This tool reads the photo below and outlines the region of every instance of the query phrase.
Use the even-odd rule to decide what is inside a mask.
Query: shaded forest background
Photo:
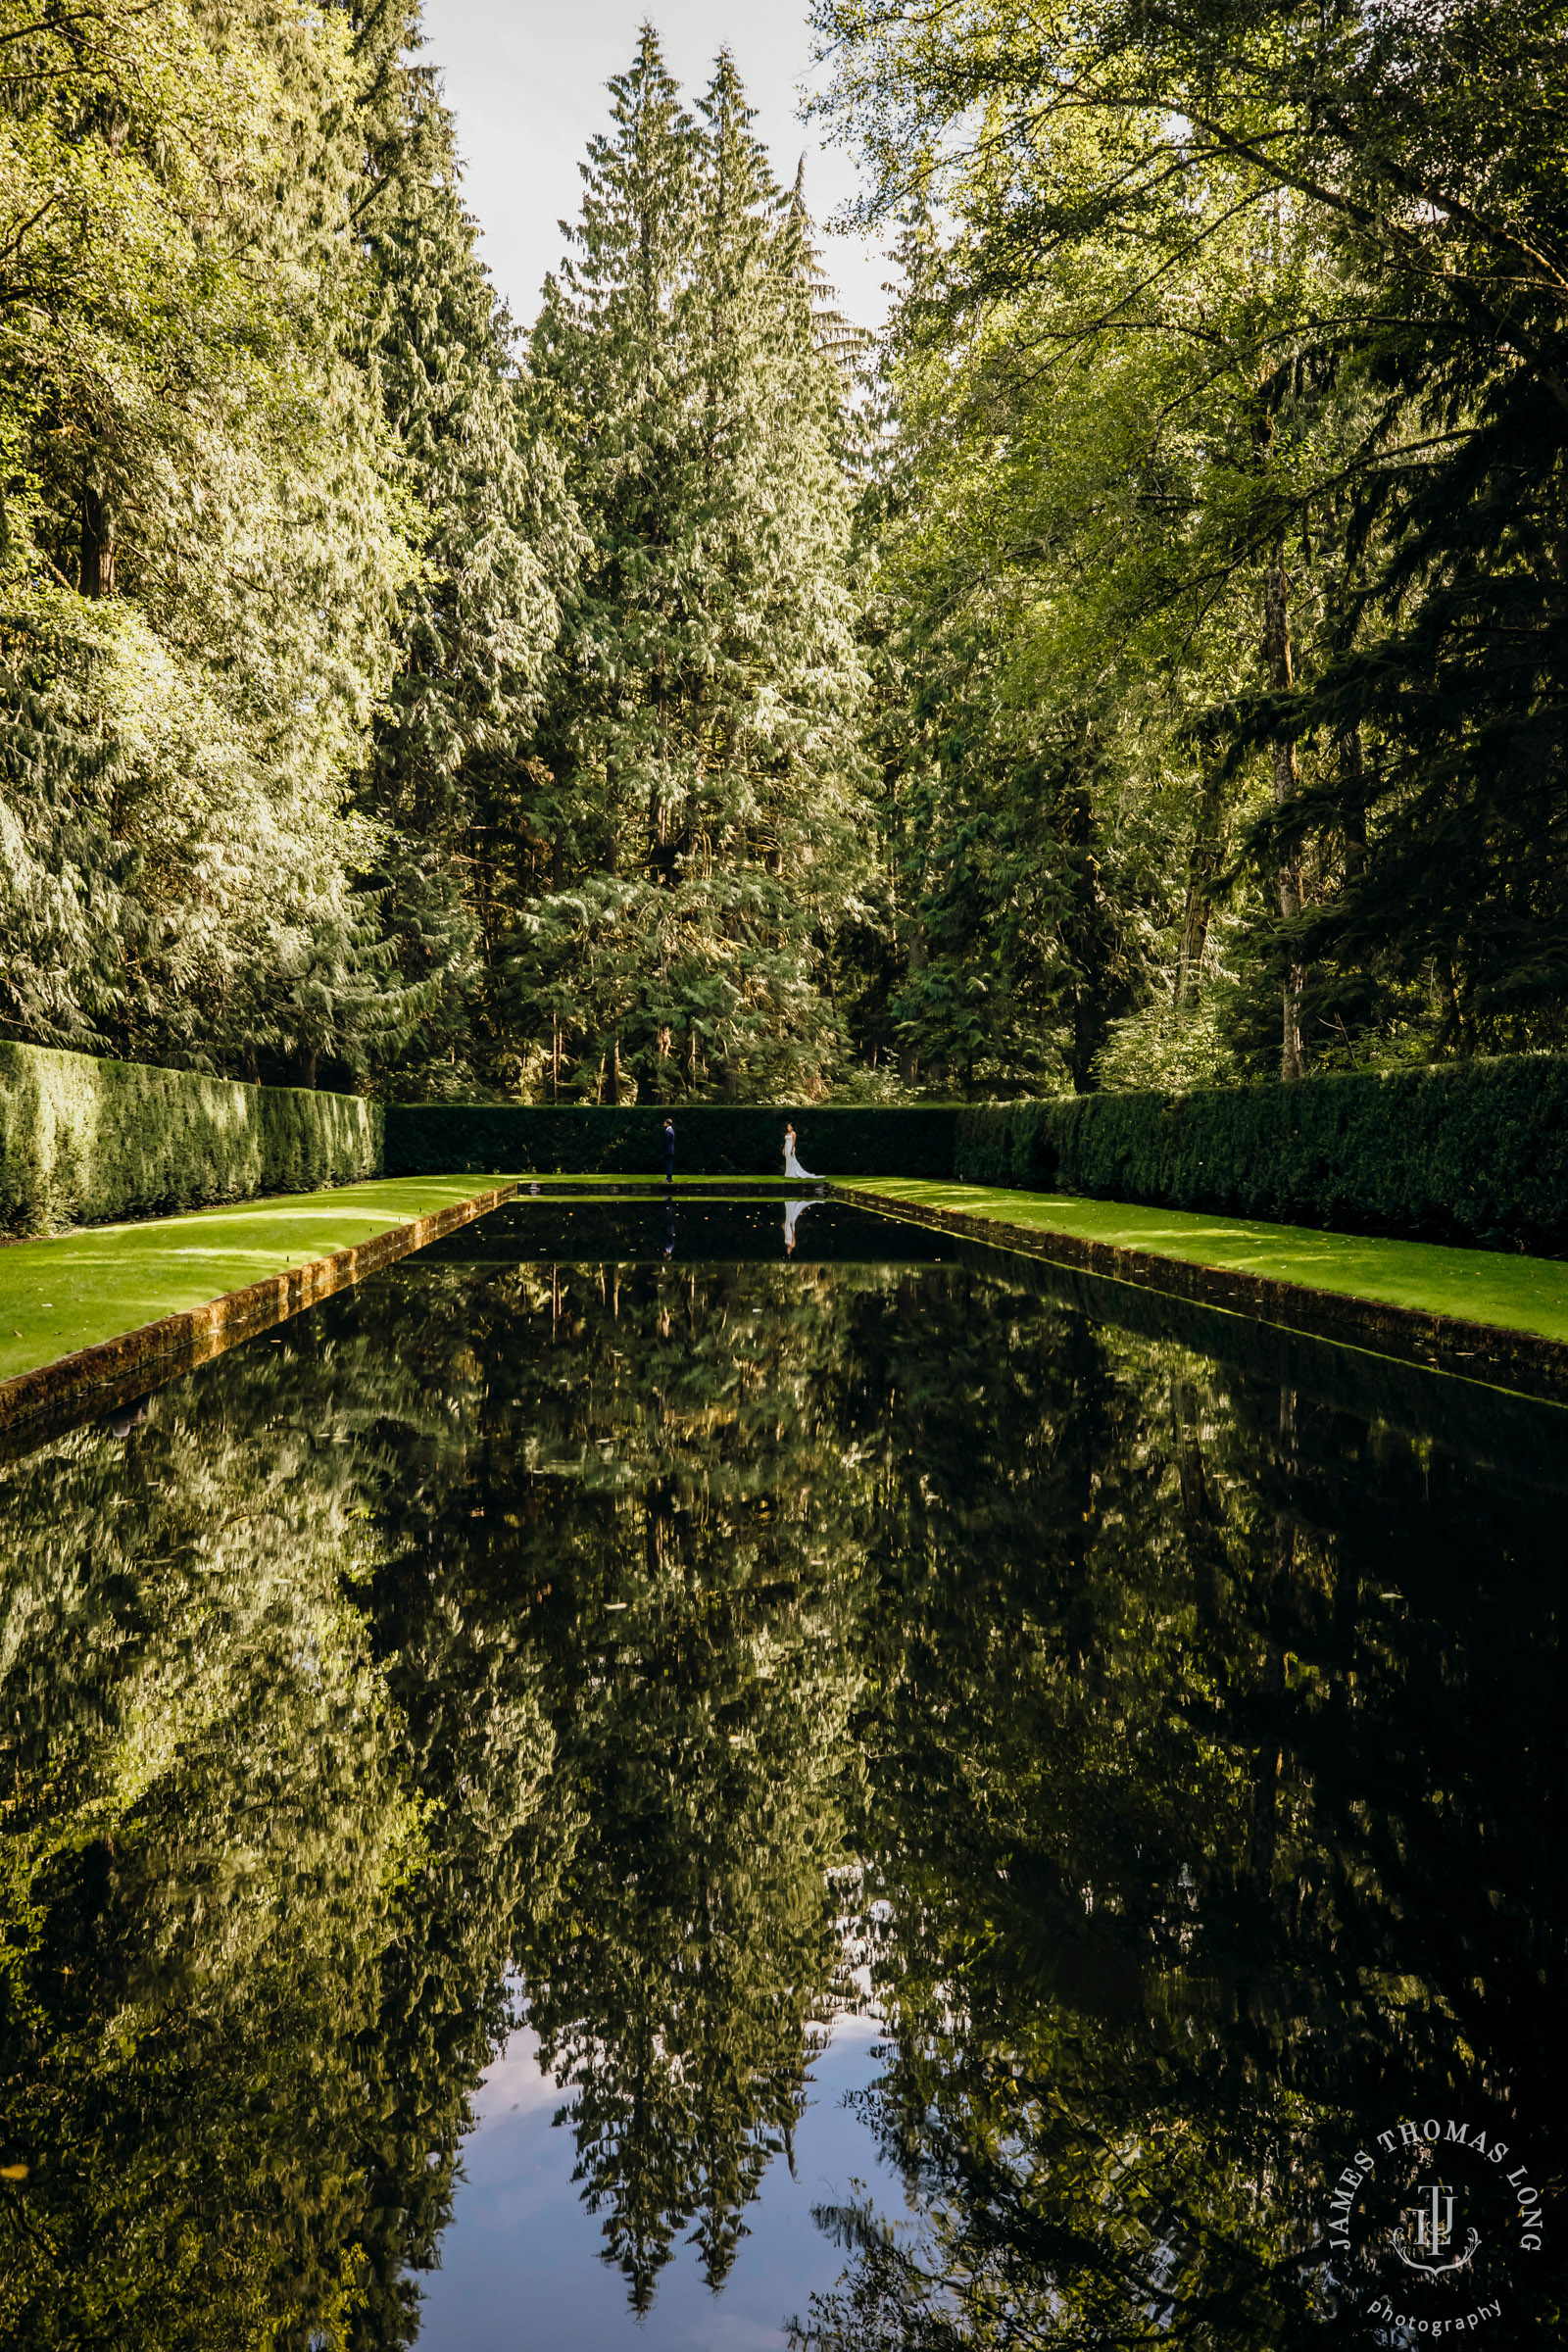
[[[582,210],[530,334],[517,334],[478,263],[450,117],[420,54],[416,9],[4,4],[0,34],[0,1036],[184,1066],[429,1100],[891,1100],[1205,1083],[1563,1044],[1568,980],[1563,713],[1568,696],[1568,199],[1560,161],[1568,12],[1556,2],[1386,8],[1104,0],[1079,11],[1008,0],[818,0],[827,119],[865,161],[863,219],[899,228],[902,289],[878,345],[839,317],[804,194],[776,184],[729,56],[684,100],[647,28],[585,162]]]

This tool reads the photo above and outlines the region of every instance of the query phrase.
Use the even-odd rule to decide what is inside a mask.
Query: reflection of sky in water
[[[702,2281],[694,2250],[683,2246],[662,2275],[652,2314],[639,2324],[627,2308],[625,2280],[599,2258],[602,2217],[588,2215],[570,2177],[576,2149],[569,2129],[552,2130],[551,2118],[568,2096],[540,2075],[531,2031],[514,2034],[474,2100],[479,2122],[466,2144],[454,2221],[441,2239],[441,2271],[423,2278],[424,2315],[418,2352],[780,2352],[785,2317],[804,2310],[810,2292],[835,2280],[845,2258],[811,2222],[811,2206],[847,2198],[851,2177],[876,2180],[882,2209],[898,2209],[898,2186],[876,2164],[872,2143],[842,2098],[876,2076],[871,2049],[880,2030],[877,2020],[851,2016],[836,2021],[829,2047],[812,2067],[809,2102],[796,2136],[796,2179],[781,2156],[770,2165],[730,2276],[716,2297]]]

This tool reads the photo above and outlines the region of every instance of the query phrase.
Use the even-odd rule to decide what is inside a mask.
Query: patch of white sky
[[[803,98],[816,80],[805,0],[425,0],[423,63],[437,69],[457,124],[466,204],[481,225],[481,255],[516,321],[526,326],[536,315],[543,280],[567,250],[558,222],[577,217],[582,187],[578,168],[593,133],[609,128],[609,78],[630,64],[644,18],[655,23],[667,63],[690,106],[707,84],[719,48],[730,47],[780,182],[789,185],[804,155],[807,204],[818,228],[824,275],[837,287],[841,309],[858,327],[875,330],[887,317],[892,267],[883,241],[830,232],[831,218],[858,192],[858,166],[844,149],[823,143],[816,125],[799,119]]]

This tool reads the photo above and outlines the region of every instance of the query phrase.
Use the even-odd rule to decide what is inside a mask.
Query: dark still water
[[[421,2345],[437,2352],[784,2352],[949,2351],[978,2347],[1561,2342],[1564,1936],[1562,1591],[1568,1486],[1563,1414],[1078,1279],[827,1203],[665,1204],[524,1202],[157,1394],[141,1414],[53,1437],[0,1470],[0,1780],[6,1940],[0,1977],[0,2341],[173,2352]]]

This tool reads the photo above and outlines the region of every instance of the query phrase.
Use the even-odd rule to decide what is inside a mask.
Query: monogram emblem
[[[1393,2233],[1394,2249],[1405,2267],[1432,2277],[1462,2270],[1469,2264],[1480,2242],[1480,2232],[1472,2227],[1461,2251],[1453,2254],[1455,2192],[1441,2183],[1434,2186],[1419,2205],[1403,2209],[1400,2228]]]

